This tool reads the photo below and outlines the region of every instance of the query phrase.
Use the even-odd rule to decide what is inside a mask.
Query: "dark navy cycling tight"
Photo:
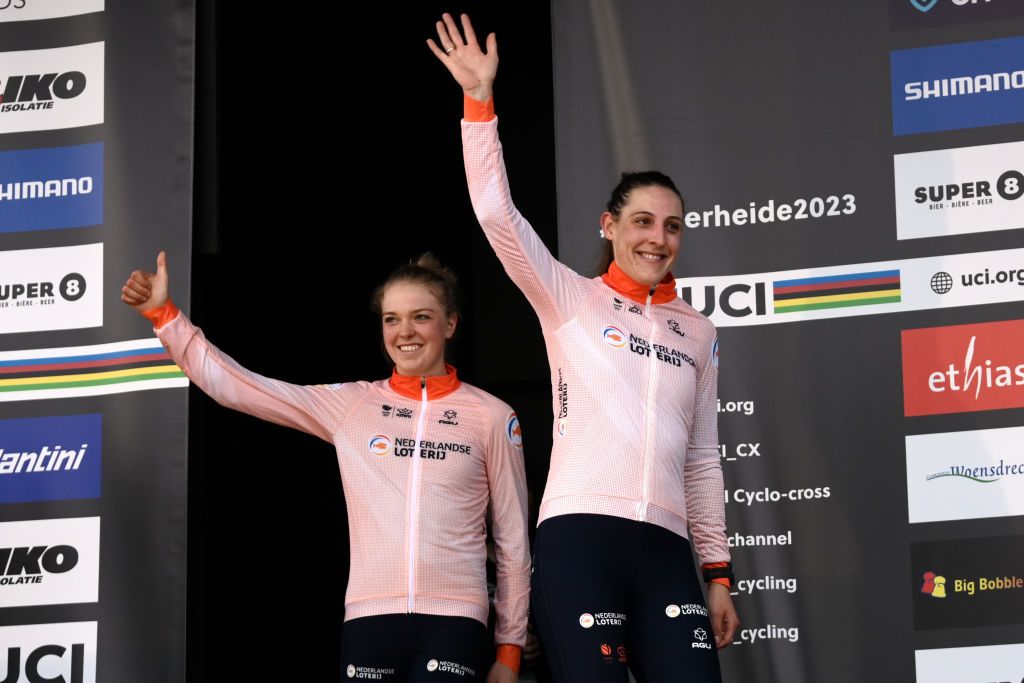
[[[472,618],[418,614],[388,614],[354,619],[344,622],[342,636],[342,681],[378,680],[393,683],[408,683],[454,681],[484,681],[487,675],[488,637],[486,627],[480,622]]]
[[[628,680],[627,666],[639,683],[709,683],[721,681],[717,651],[703,594],[693,563],[689,541],[657,525],[604,515],[572,514],[546,519],[537,529],[530,609],[555,680],[560,683],[623,683]]]

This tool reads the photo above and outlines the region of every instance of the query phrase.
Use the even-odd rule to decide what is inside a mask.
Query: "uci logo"
[[[626,336],[620,328],[610,325],[605,327],[602,334],[604,341],[614,348],[623,348],[626,344]]]
[[[696,300],[691,287],[681,287],[681,297],[702,314],[710,318],[719,309],[723,315],[734,318],[740,318],[752,315],[767,315],[767,300],[766,285],[763,281],[751,284],[743,283],[729,284],[723,287],[713,284],[703,286],[698,296],[701,301]]]
[[[379,434],[372,436],[368,443],[368,447],[371,454],[378,456],[385,456],[391,454],[393,451],[393,445],[391,439],[384,435]]]

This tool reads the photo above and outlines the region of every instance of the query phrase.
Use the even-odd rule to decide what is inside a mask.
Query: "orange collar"
[[[613,261],[608,270],[602,277],[604,283],[619,293],[636,302],[646,304],[648,296],[651,292],[651,287],[634,280],[629,276]],[[662,304],[670,302],[677,298],[675,287],[675,280],[671,273],[667,273],[665,277],[655,288],[651,300],[651,304]]]
[[[453,366],[445,364],[446,374],[441,376],[429,376],[425,377],[400,375],[395,368],[389,381],[389,386],[397,393],[408,398],[420,400],[422,396],[422,380],[425,380],[428,400],[435,400],[448,395],[458,389],[461,383],[457,376],[457,371]]]

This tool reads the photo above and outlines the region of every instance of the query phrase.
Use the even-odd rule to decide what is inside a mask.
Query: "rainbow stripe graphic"
[[[188,386],[188,380],[170,358],[156,338],[87,346],[1,352],[0,357],[0,402],[99,395],[152,389]]]
[[[899,269],[773,281],[774,313],[780,313],[901,302],[900,270]]]

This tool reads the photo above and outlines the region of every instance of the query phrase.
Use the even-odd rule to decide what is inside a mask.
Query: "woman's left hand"
[[[495,662],[491,668],[486,679],[486,683],[516,683],[518,680],[518,673],[514,671],[500,662]]]
[[[436,25],[440,47],[431,39],[426,40],[428,47],[445,66],[463,89],[466,94],[480,102],[486,102],[491,96],[498,65],[497,44],[495,34],[491,32],[485,39],[486,52],[478,42],[468,15],[461,14],[462,34],[450,14],[444,13]]]
[[[740,624],[739,618],[732,602],[729,589],[720,583],[710,583],[708,589],[708,605],[716,644],[719,650],[733,643],[734,636]]]

